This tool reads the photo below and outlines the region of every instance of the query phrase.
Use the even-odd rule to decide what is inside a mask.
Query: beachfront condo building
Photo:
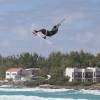
[[[24,74],[24,70],[21,68],[11,68],[7,70],[6,73],[6,80],[21,80],[21,76]]]
[[[40,69],[38,68],[30,68],[26,69],[20,68],[11,68],[6,71],[5,79],[7,80],[20,81],[24,81],[32,79],[36,79],[37,77],[38,76],[39,76]]]
[[[79,82],[100,82],[100,68],[96,67],[95,68],[91,67],[86,67],[88,68],[66,68],[65,72],[65,76],[68,76],[69,78],[69,82],[76,82],[74,81]]]

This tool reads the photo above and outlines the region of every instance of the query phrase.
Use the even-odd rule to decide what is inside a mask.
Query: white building
[[[6,73],[5,78],[6,76],[6,80],[10,80],[10,79],[14,81],[20,80],[24,81],[29,80],[39,75],[39,73],[40,69],[38,68],[31,68],[27,69],[19,68],[11,68],[7,70]]]
[[[89,67],[85,69],[85,79],[86,77],[85,81],[100,82],[100,68],[96,68],[98,67],[94,68]]]
[[[74,68],[66,68],[65,72],[65,76],[68,76],[69,78],[69,82],[76,81],[84,81],[84,77],[83,79],[84,75],[84,71],[86,71],[84,69]]]
[[[7,70],[6,73],[6,80],[11,80],[9,79],[16,80],[21,80],[21,76],[24,74],[24,70],[21,68],[11,68]]]
[[[89,82],[87,81],[92,82],[100,82],[100,68],[93,68],[89,67],[87,68],[66,68],[65,72],[65,76],[69,76],[70,80],[69,78],[69,82],[76,81],[77,81],[80,82],[78,81],[83,82]]]

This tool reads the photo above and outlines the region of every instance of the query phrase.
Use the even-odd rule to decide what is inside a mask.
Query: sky
[[[15,55],[25,52],[33,53],[37,53],[43,56],[48,56],[51,52],[55,52],[59,51],[63,53],[67,53],[71,51],[78,51],[82,50],[95,54],[100,52],[100,0],[0,0],[0,54],[4,56],[8,56]],[[38,37],[33,37],[32,32],[33,30],[38,29],[45,28],[49,30],[56,24],[62,20],[63,18],[67,19],[64,21],[59,29],[58,33],[52,37],[47,39],[48,40],[44,40]],[[47,42],[49,41],[50,43]]]

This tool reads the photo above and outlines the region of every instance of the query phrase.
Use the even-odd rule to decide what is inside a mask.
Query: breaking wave
[[[74,89],[49,89],[41,88],[35,87],[37,88],[20,88],[22,89],[18,88],[0,88],[0,91],[37,91],[50,92],[61,92],[73,90]]]
[[[98,90],[87,90],[81,89],[83,90],[66,89],[48,89],[40,88],[36,87],[38,88],[0,88],[0,100],[20,100],[18,99],[23,100],[100,100],[100,91]]]
[[[86,90],[82,89],[81,91],[80,89],[80,93],[86,94],[99,95],[100,95],[100,90]]]
[[[1,97],[0,95],[0,100],[87,100],[85,99],[73,99],[69,98],[65,99],[59,98],[47,98],[35,96],[10,96],[2,95]]]

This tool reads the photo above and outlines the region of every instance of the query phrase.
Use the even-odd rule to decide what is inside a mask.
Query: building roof
[[[24,69],[27,70],[40,70],[40,68],[27,68],[29,69]]]
[[[23,68],[11,68],[6,71],[7,72],[17,72]]]

